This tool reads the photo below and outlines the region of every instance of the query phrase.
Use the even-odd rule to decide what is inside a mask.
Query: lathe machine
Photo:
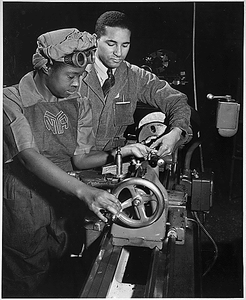
[[[160,159],[150,155],[147,160],[140,161],[134,158],[126,162],[122,161],[119,147],[115,165],[104,166],[101,172],[95,171],[92,177],[74,174],[82,180],[93,186],[105,189],[113,193],[122,202],[122,210],[116,217],[105,212],[109,220],[107,224],[98,219],[86,219],[87,251],[99,240],[99,246],[85,282],[78,297],[85,298],[161,298],[202,297],[202,268],[200,235],[201,231],[198,221],[194,218],[193,212],[203,213],[208,211],[212,204],[213,180],[212,172],[195,172],[190,170],[190,159],[199,142],[194,144],[188,149],[182,167],[179,160],[182,148],[178,147],[171,156]],[[154,131],[156,137],[163,133],[159,123],[150,122],[138,137],[140,142],[150,137],[150,131]]]

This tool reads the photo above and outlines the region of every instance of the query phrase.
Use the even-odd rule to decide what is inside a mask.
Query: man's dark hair
[[[108,11],[104,13],[97,19],[95,27],[95,32],[98,38],[105,34],[105,26],[113,27],[117,27],[125,29],[128,29],[130,32],[132,28],[132,25],[125,13],[117,11]]]

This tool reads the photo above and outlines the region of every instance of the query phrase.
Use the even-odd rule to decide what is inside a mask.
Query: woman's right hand
[[[102,221],[106,222],[108,221],[106,217],[102,214],[101,210],[106,210],[110,212],[114,215],[117,215],[121,210],[121,202],[112,194],[104,190],[92,187],[85,184],[85,185],[81,190],[81,196],[78,196],[79,198],[84,200],[87,204],[90,210],[94,212]]]
[[[68,194],[68,195],[72,195],[83,201],[88,205],[89,209],[93,211],[97,216],[105,222],[107,222],[107,218],[99,211],[103,209],[107,210],[116,216],[120,212],[121,208],[121,204],[119,200],[112,194],[104,190],[99,189],[88,185],[80,181],[74,177],[69,175],[48,159],[39,153],[34,149],[30,148],[22,151],[17,155],[23,165],[47,184]]]

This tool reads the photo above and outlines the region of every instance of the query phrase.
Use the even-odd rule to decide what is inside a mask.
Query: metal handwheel
[[[122,212],[118,215],[118,219],[127,226],[136,228],[148,226],[158,220],[163,212],[165,205],[164,198],[159,188],[153,183],[148,180],[140,178],[129,178],[124,180],[114,189],[112,193],[121,201],[122,208]]]

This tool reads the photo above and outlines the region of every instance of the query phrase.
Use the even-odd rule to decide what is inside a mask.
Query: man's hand
[[[158,151],[156,154],[157,156],[162,157],[169,155],[171,155],[177,142],[181,139],[180,138],[182,131],[180,128],[175,127],[168,133],[155,141],[150,147],[150,148],[154,148],[159,147]]]
[[[83,187],[81,191],[82,195],[81,197],[87,204],[90,210],[94,212],[102,221],[106,222],[108,221],[106,217],[102,214],[101,210],[106,210],[117,216],[117,215],[121,210],[121,204],[119,200],[112,194],[104,190],[96,188],[89,186],[84,186],[83,184]]]

